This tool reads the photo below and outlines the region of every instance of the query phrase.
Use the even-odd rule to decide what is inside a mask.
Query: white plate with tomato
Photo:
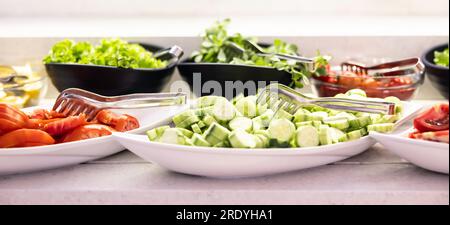
[[[119,110],[113,111],[106,111],[93,121],[86,122],[82,116],[72,117],[65,117],[47,110],[52,106],[47,106],[28,108],[21,111],[16,108],[0,104],[0,175],[5,175],[37,171],[79,164],[108,156],[119,152],[125,149],[110,135],[114,132],[141,133],[147,130],[156,121],[169,115],[174,115],[185,106],[177,106],[130,110],[126,110],[128,115]]]
[[[404,132],[397,134],[383,134],[371,131],[370,136],[374,138],[389,150],[406,160],[422,168],[432,171],[449,174],[449,104],[438,104],[426,110],[413,120],[414,127]]]

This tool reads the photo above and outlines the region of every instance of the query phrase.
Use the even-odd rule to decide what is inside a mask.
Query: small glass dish
[[[372,76],[360,76],[353,73],[346,72],[342,72],[340,66],[330,68],[329,74],[325,76],[315,77],[312,78],[312,84],[314,93],[321,97],[332,97],[340,93],[344,93],[349,90],[358,88],[364,90],[367,94],[368,97],[379,98],[383,98],[391,96],[394,96],[402,100],[412,100],[418,91],[420,86],[423,84],[425,78],[424,73],[419,73],[396,76],[386,76],[382,77]]]
[[[27,76],[27,79],[17,79],[7,83],[0,83],[0,103],[4,103],[16,106],[16,107],[21,108],[29,107],[38,105],[41,99],[43,99],[46,94],[47,90],[47,81],[46,77],[41,74],[32,71],[30,66],[28,65],[23,67],[9,67],[14,69],[18,74]]]

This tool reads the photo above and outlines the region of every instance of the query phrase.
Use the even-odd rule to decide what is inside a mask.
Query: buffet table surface
[[[74,166],[40,172],[0,177],[0,204],[233,204],[394,204],[449,204],[449,176],[421,169],[407,162],[377,144],[374,147],[359,155],[343,161],[315,168],[264,177],[235,179],[217,179],[178,174],[147,162],[130,152],[125,151],[109,157]],[[433,102],[423,102],[429,104]]]

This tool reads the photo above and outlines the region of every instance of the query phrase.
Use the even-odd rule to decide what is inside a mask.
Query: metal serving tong
[[[163,60],[179,59],[183,56],[184,52],[182,48],[176,45],[173,46],[156,52],[155,52],[153,56],[154,57],[158,59]]]
[[[280,84],[269,84],[266,88],[259,92],[257,99],[257,103],[262,105],[267,104],[270,108],[276,112],[281,109],[282,109],[289,113],[294,114],[301,106],[308,105],[315,105],[330,109],[339,110],[359,112],[373,113],[391,115],[395,114],[395,104],[393,103],[380,101],[358,100],[343,98],[330,97],[316,98],[312,98],[304,95],[287,86]]]
[[[67,116],[71,116],[85,114],[88,120],[88,121],[94,119],[98,112],[104,109],[134,109],[141,108],[165,106],[182,105],[186,104],[187,96],[185,93],[151,93],[133,94],[111,97],[102,96],[97,94],[80,89],[75,88],[71,88],[63,91],[58,97],[53,107],[54,110]]]
[[[360,63],[354,62],[348,61],[350,62],[345,62],[341,64],[341,69],[344,73],[346,71],[366,75],[374,75],[393,76],[413,74],[421,74],[425,72],[425,67],[420,58],[410,58],[406,59],[384,63],[368,67]]]
[[[225,43],[225,50],[233,56],[242,56],[248,48],[251,51],[255,52],[257,55],[262,56],[274,56],[280,59],[289,60],[293,60],[302,63],[304,63],[308,68],[311,72],[314,68],[314,59],[295,55],[291,55],[276,53],[271,53],[267,52],[257,44],[249,40],[244,40],[243,46],[244,44],[245,49],[233,42],[230,41]]]

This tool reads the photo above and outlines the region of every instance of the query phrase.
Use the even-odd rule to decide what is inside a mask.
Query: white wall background
[[[0,17],[47,17],[51,16],[72,17],[108,17],[112,16],[117,17],[149,16],[156,17],[162,16],[169,17],[190,17],[213,16],[221,17],[234,16],[268,16],[291,15],[347,15],[370,16],[449,16],[449,0],[443,0],[0,0]]]

